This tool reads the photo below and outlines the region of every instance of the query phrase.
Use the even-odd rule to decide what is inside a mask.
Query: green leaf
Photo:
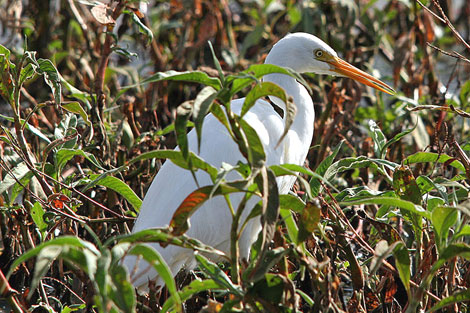
[[[198,152],[200,148],[203,122],[205,117],[211,109],[213,103],[217,96],[217,92],[214,88],[210,86],[205,86],[199,93],[196,98],[194,102],[193,115],[195,118],[195,127],[197,135],[198,145]]]
[[[144,153],[133,159],[127,163],[130,165],[144,160],[156,158],[163,159],[168,159],[172,161],[176,165],[181,167],[185,169],[190,169],[187,163],[183,158],[180,151],[174,150],[155,150]],[[201,169],[208,173],[214,181],[216,179],[218,172],[216,168],[209,164],[199,157],[191,152],[190,151],[190,156],[193,168]]]
[[[210,48],[213,59],[214,64],[219,74],[219,77],[221,81],[223,87],[224,84],[225,86],[225,79],[220,63],[217,58],[211,42],[209,40],[208,42],[209,48]]]
[[[278,66],[271,64],[254,64],[256,65],[251,65],[248,69],[237,75],[229,76],[226,81],[233,81],[230,93],[232,96],[234,95],[252,83],[255,82],[262,77],[268,74],[276,73],[283,74],[290,76],[294,78],[301,83],[310,91],[311,91],[309,86],[306,82],[301,75],[295,72],[290,69]]]
[[[466,224],[467,225],[463,225],[461,229],[453,236],[454,241],[455,240],[463,236],[470,236],[470,225]]]
[[[36,225],[41,233],[43,233],[47,230],[48,224],[45,222],[43,217],[45,212],[40,203],[36,201],[31,209],[30,213],[33,220]]]
[[[113,246],[113,252],[118,245],[123,245],[123,248],[118,248],[127,250],[129,243],[158,243],[171,244],[190,249],[209,253],[214,255],[225,256],[224,253],[209,246],[195,239],[187,237],[183,235],[179,236],[175,236],[166,228],[164,229],[147,229],[134,233],[117,236],[109,239],[103,246],[108,246],[117,240],[120,244]]]
[[[262,279],[258,279],[251,289],[249,289],[248,293],[256,298],[260,298],[265,301],[269,301],[269,303],[278,303],[279,299],[283,299],[284,287],[285,283],[283,278],[278,274],[270,274],[272,273],[261,276]]]
[[[447,306],[458,303],[462,304],[466,302],[470,301],[470,289],[464,289],[466,290],[459,291],[454,293],[448,297],[442,299],[431,308],[425,313],[429,313],[434,312],[446,307]]]
[[[128,254],[140,256],[148,263],[152,265],[159,275],[163,280],[176,306],[177,310],[182,311],[182,302],[179,294],[177,290],[176,284],[172,273],[169,267],[164,260],[160,254],[154,249],[144,244],[137,244],[133,246]]]
[[[375,197],[373,198],[369,198],[361,199],[353,201],[348,201],[340,202],[340,205],[347,206],[353,205],[368,204],[373,204],[393,206],[399,208],[426,218],[430,219],[431,213],[425,210],[420,206],[408,201],[402,199],[391,197]]]
[[[247,141],[248,145],[248,161],[253,168],[259,168],[263,166],[266,160],[266,156],[265,153],[264,148],[255,129],[253,129],[243,118],[238,120],[240,126],[243,131]]]
[[[255,85],[247,95],[244,102],[242,107],[240,116],[243,117],[253,106],[259,98],[265,97],[271,95],[275,96],[280,99],[285,103],[288,103],[287,97],[285,92],[282,88],[275,84],[271,82],[261,82]]]
[[[177,143],[182,154],[183,158],[188,164],[192,171],[192,167],[190,162],[188,162],[189,156],[189,148],[187,134],[187,123],[192,113],[193,109],[193,101],[186,101],[177,107],[175,123],[175,130]]]
[[[373,120],[369,120],[369,133],[373,140],[374,144],[374,152],[376,157],[378,158],[382,158],[382,150],[383,152],[387,141],[385,136],[381,130],[378,126]]]
[[[396,135],[383,146],[381,152],[380,151],[380,156],[381,158],[385,158],[388,147],[389,147],[394,143],[398,141],[403,137],[407,135],[415,130],[418,124],[418,119],[416,123],[412,128],[411,128],[404,131]]]
[[[150,29],[144,24],[142,22],[137,15],[133,12],[126,10],[125,10],[122,12],[129,14],[131,17],[134,24],[138,26],[139,30],[139,32],[147,37],[147,44],[150,44],[153,39],[153,34],[151,29]]]
[[[37,70],[38,74],[44,75],[44,79],[51,89],[52,93],[53,93],[56,104],[61,105],[61,81],[57,70],[54,65],[50,60],[46,59],[38,59],[37,62],[38,66],[39,66]]]
[[[210,261],[205,257],[199,253],[195,253],[195,257],[199,265],[200,269],[219,285],[226,289],[230,290],[233,293],[238,296],[242,296],[243,294],[242,290],[239,286],[235,285],[225,273],[224,271],[219,268],[216,264]]]
[[[189,285],[185,286],[179,293],[181,300],[185,301],[196,295],[196,294],[204,291],[211,290],[223,289],[224,287],[220,285],[212,279],[208,279],[203,281],[197,279],[192,281]],[[172,296],[165,301],[162,307],[161,312],[169,312],[174,306],[174,302]]]
[[[101,254],[94,245],[75,236],[62,236],[42,243],[34,248],[24,253],[13,262],[7,275],[7,279],[19,265],[38,255],[43,248],[50,246],[65,246],[86,249],[97,255]]]
[[[410,290],[411,268],[411,262],[408,250],[403,242],[399,241],[397,245],[394,250],[395,265],[399,273],[399,276],[407,291],[409,297],[410,295]]]
[[[141,83],[142,84],[163,81],[167,80],[176,81],[183,81],[188,82],[199,83],[205,85],[210,86],[219,91],[221,87],[221,83],[218,78],[210,77],[204,72],[198,71],[187,71],[185,72],[169,71],[166,72],[160,72],[153,75],[143,80]]]
[[[345,141],[346,140],[341,140],[339,144],[334,148],[333,152],[320,163],[314,172],[321,176],[324,176],[328,168],[330,167],[337,155]],[[310,186],[312,193],[313,196],[318,196],[320,191],[320,179],[316,178],[317,177],[313,177],[310,181]]]
[[[112,288],[110,288],[111,292],[111,298],[116,305],[124,312],[135,312],[136,308],[136,297],[133,285],[130,283],[128,274],[125,268],[121,265],[112,266],[112,270],[110,274],[113,284]]]
[[[60,172],[67,162],[73,158],[75,156],[83,156],[95,166],[100,169],[103,169],[93,154],[91,154],[79,149],[71,149],[63,148],[56,152],[56,165],[58,169],[59,173]]]
[[[438,250],[447,242],[447,239],[450,228],[457,222],[458,216],[458,210],[455,208],[443,206],[439,206],[434,208],[431,215],[431,221],[437,236]]]
[[[465,168],[463,164],[459,161],[446,154],[441,154],[429,152],[419,152],[414,154],[407,157],[403,162],[404,164],[423,163],[427,162],[432,163],[438,162],[439,163],[445,163],[458,169],[465,173]],[[452,159],[454,160],[449,163],[447,162]]]
[[[79,102],[74,101],[72,102],[63,102],[61,105],[61,107],[70,112],[74,113],[79,114],[88,126],[91,126],[91,121],[88,115],[82,107]]]
[[[267,247],[269,246],[265,244],[271,242],[274,237],[276,229],[278,214],[279,216],[279,192],[274,173],[265,167],[262,167],[255,180],[262,194],[261,221],[262,228],[261,233],[263,239],[261,244],[262,254],[266,252]]]
[[[99,177],[103,175],[94,174],[89,176],[92,181],[93,179],[93,185],[100,185],[108,188],[116,192],[125,198],[134,208],[138,213],[142,202],[142,201],[136,193],[124,182],[117,177],[109,176]]]

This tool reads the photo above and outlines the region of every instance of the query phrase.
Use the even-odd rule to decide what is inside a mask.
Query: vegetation
[[[17,312],[154,312],[161,311],[248,312],[464,312],[469,311],[470,226],[469,185],[470,50],[469,1],[454,1],[246,1],[230,0],[160,1],[114,0],[108,5],[91,0],[29,1],[0,0],[0,95],[0,235],[0,307]],[[250,216],[263,215],[263,232],[245,263],[234,257],[225,264],[216,264],[197,253],[198,269],[192,274],[173,277],[159,255],[144,242],[157,242],[179,245],[206,252],[214,249],[184,235],[188,215],[199,207],[192,196],[204,201],[212,194],[225,194],[244,189],[263,197]],[[274,71],[293,75],[310,87],[317,115],[314,138],[305,166],[265,166],[265,155],[255,131],[229,109],[230,99],[247,95],[253,101],[268,94],[286,97],[279,87],[259,82],[261,77]],[[389,96],[344,79],[298,74],[276,66],[260,65],[271,46],[288,32],[311,32],[330,44],[346,60],[392,83],[398,94]],[[215,186],[200,188],[186,198],[176,213],[172,228],[129,234],[146,190],[165,158],[191,171],[207,171]],[[215,168],[187,149],[186,131],[193,126],[199,131],[209,111],[223,123],[248,160],[233,169]],[[151,262],[168,286],[161,292],[151,285],[149,296],[137,296],[126,271],[118,261],[126,254],[136,254]],[[275,176],[298,175],[297,183],[291,195],[278,195]],[[221,172],[236,169],[244,177],[236,183],[226,183]],[[239,219],[243,206],[234,211],[234,223],[244,223]],[[232,235],[233,252],[237,244],[236,230]]]

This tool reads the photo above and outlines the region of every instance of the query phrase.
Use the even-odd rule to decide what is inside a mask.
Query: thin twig
[[[466,58],[460,54],[455,51],[449,52],[446,51],[431,44],[432,43],[427,42],[427,45],[441,53],[458,59],[463,61],[466,62],[470,63],[470,60]]]

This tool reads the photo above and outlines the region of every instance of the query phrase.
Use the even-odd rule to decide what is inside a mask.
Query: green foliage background
[[[0,305],[15,312],[153,312],[157,311],[216,312],[246,311],[251,312],[399,312],[434,311],[463,312],[469,310],[469,194],[470,40],[469,1],[238,1],[234,0],[156,1],[113,1],[107,6],[95,1],[26,1],[0,0],[0,237]],[[183,274],[175,280],[160,256],[143,242],[166,242],[209,253],[215,250],[184,235],[187,214],[198,208],[184,201],[171,229],[128,234],[146,191],[165,158],[191,171],[208,171],[215,185],[195,192],[203,201],[211,194],[227,194],[243,189],[258,193],[265,200],[251,212],[263,215],[265,234],[253,247],[250,260],[242,264],[235,254],[224,264],[216,265],[199,253],[193,281]],[[282,89],[258,81],[264,74],[280,71],[296,77],[309,86],[316,110],[315,133],[305,167],[286,165],[265,167],[264,155],[255,132],[238,115],[220,110],[233,98],[247,95],[253,101],[267,94],[286,97]],[[302,77],[285,69],[260,65],[273,44],[289,32],[308,31],[324,40],[347,61],[394,86],[398,94],[389,96],[345,79],[308,75]],[[217,169],[187,150],[185,131],[192,126],[200,132],[205,114],[210,112],[222,121],[248,161],[236,168],[243,178],[236,183],[225,182]],[[150,286],[149,296],[137,296],[119,260],[126,254],[136,254],[151,262],[168,285],[163,293]],[[298,175],[298,183],[291,194],[278,196],[275,176]],[[243,207],[234,213],[234,223],[239,223]],[[236,233],[232,233],[232,246],[237,246]],[[178,144],[182,151],[171,151]]]

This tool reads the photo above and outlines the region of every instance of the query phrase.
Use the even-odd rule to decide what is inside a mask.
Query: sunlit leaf
[[[105,176],[94,174],[89,176],[92,181],[93,179],[93,185],[99,185],[104,186],[116,192],[126,199],[134,208],[138,212],[142,203],[142,201],[134,191],[124,182],[117,177],[109,176]]]
[[[153,75],[143,80],[141,84],[168,80],[177,81],[181,81],[197,83],[213,87],[214,89],[219,90],[221,86],[221,82],[218,78],[210,77],[204,72],[196,71],[179,72],[175,71],[169,71],[165,72],[160,72]]]

